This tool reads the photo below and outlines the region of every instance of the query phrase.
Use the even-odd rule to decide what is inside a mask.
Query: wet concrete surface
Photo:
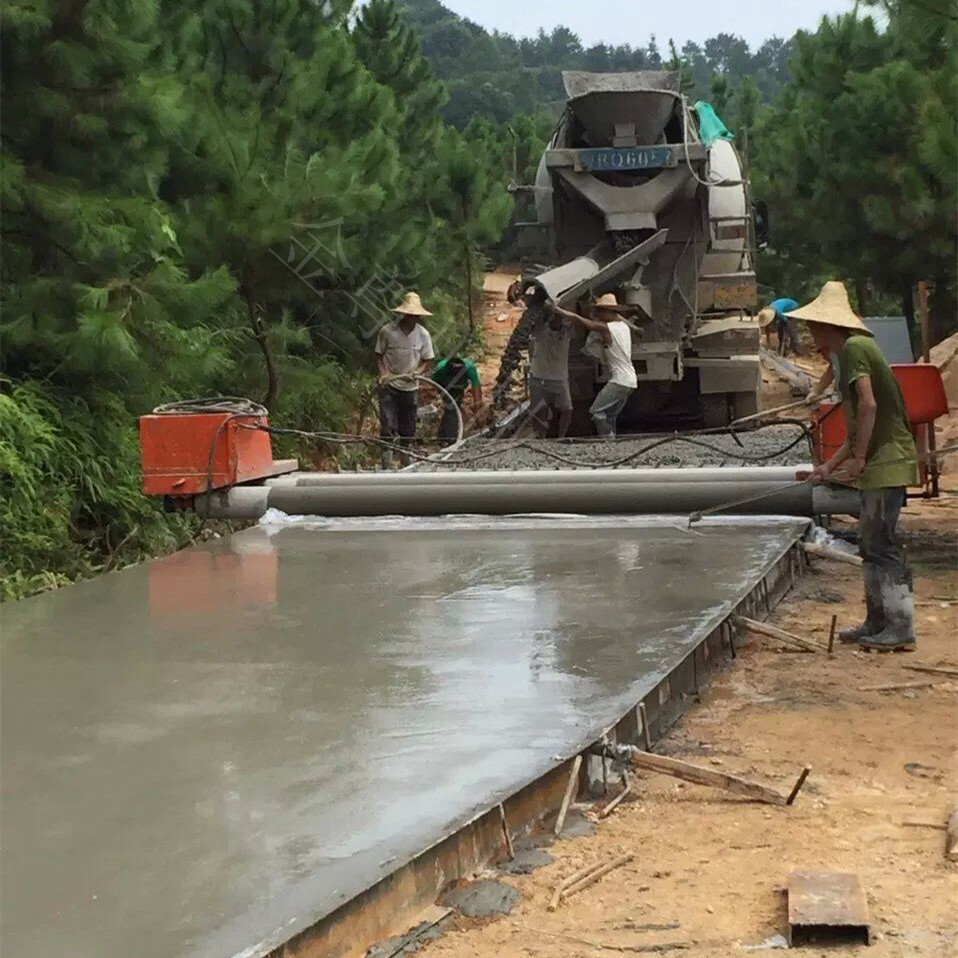
[[[580,749],[649,689],[726,613],[805,526],[796,520],[715,521],[686,532],[676,520],[554,519],[311,523],[255,529],[3,608],[0,706],[3,764],[1,942],[3,952],[21,958],[200,958],[253,958],[313,923],[447,833]]]
[[[425,462],[416,466],[416,472],[447,471],[457,469],[517,469],[592,468],[608,466],[633,467],[696,467],[806,464],[811,461],[811,452],[800,427],[792,425],[774,425],[736,434],[738,441],[728,434],[692,435],[687,442],[661,433],[639,436],[621,435],[616,440],[600,439],[541,440],[530,437],[509,439],[471,437],[459,450],[442,454],[442,462]]]

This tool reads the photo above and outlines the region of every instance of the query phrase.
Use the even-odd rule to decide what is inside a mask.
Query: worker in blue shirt
[[[771,302],[768,307],[775,313],[775,322],[779,346],[778,353],[783,356],[788,355],[789,348],[793,354],[797,354],[797,321],[789,319],[786,314],[791,311],[798,309],[798,305],[796,301],[790,298],[780,298]]]

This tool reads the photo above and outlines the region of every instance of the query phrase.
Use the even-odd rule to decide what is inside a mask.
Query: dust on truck
[[[756,305],[753,213],[739,156],[729,140],[702,141],[697,114],[680,92],[677,73],[657,71],[609,74],[563,72],[568,102],[562,118],[540,162],[534,186],[518,188],[532,197],[536,218],[516,225],[524,263],[534,256],[538,265],[523,272],[523,288],[535,287],[565,306],[609,290],[635,308],[632,356],[640,385],[622,414],[625,423],[696,419],[714,427],[757,411],[760,383],[759,328],[752,314]],[[587,422],[585,411],[601,385],[597,364],[579,351],[585,334],[578,333],[570,351],[570,384],[579,422]]]

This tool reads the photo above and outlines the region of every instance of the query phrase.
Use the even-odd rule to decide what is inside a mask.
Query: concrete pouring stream
[[[161,559],[4,607],[2,626],[2,946],[17,958],[226,958],[261,955],[313,924],[433,843],[584,747],[651,689],[721,620],[801,534],[806,521],[780,518],[705,521],[689,533],[681,519],[549,518],[305,522],[250,530]]]

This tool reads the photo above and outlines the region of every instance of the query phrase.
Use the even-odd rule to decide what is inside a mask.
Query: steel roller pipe
[[[859,495],[854,490],[812,486],[797,482],[783,489],[781,477],[709,479],[695,474],[698,470],[674,470],[688,475],[662,477],[659,470],[560,470],[546,473],[506,474],[451,473],[422,475],[389,473],[358,475],[300,476],[297,481],[278,481],[266,486],[238,487],[195,499],[196,512],[213,518],[258,519],[271,507],[290,515],[313,515],[333,517],[434,516],[453,514],[506,515],[521,513],[547,513],[604,515],[627,514],[687,515],[696,511],[712,509],[745,497],[763,497],[729,510],[729,514],[752,514],[810,516],[839,513],[857,515]],[[792,468],[785,480],[795,476]]]

